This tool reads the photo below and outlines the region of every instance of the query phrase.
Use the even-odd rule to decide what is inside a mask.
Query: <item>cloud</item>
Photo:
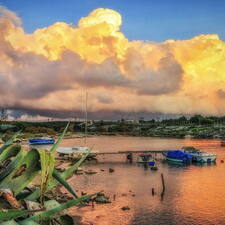
[[[217,92],[217,95],[221,98],[225,98],[225,91],[221,89],[220,88]]]
[[[84,106],[84,95],[87,90],[89,94],[89,110],[93,115],[100,112],[110,115],[125,113],[130,115],[130,113],[139,114],[145,112],[154,112],[179,114],[198,113],[219,115],[224,113],[225,107],[222,103],[223,90],[225,82],[225,43],[215,34],[200,35],[188,40],[176,41],[170,40],[160,43],[156,43],[149,41],[129,41],[121,31],[122,17],[118,12],[108,9],[96,9],[86,17],[80,19],[77,26],[59,22],[47,27],[35,30],[32,34],[25,33],[20,18],[13,12],[0,5],[0,107],[5,107],[13,109],[22,109],[31,112],[40,112],[42,116],[61,114],[70,115],[77,112],[80,116]]]
[[[0,19],[1,21],[6,20],[4,21],[9,21],[15,25],[20,25],[22,24],[21,20],[14,12],[9,10],[5,7],[0,5]]]

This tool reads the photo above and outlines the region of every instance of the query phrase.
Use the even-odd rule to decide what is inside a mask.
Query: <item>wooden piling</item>
[[[164,194],[165,190],[165,185],[163,173],[161,173],[162,189],[161,195],[161,199],[163,199]]]
[[[161,173],[161,178],[163,190],[164,193],[165,190],[165,186],[163,173]]]
[[[131,152],[129,153],[127,158],[128,158],[130,163],[134,162],[133,161],[133,154]]]
[[[155,192],[153,187],[152,190],[152,196],[154,196]]]

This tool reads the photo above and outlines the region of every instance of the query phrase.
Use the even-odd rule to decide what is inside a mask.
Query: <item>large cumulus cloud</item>
[[[4,107],[43,112],[80,112],[84,104],[84,92],[89,91],[89,110],[93,113],[103,112],[108,113],[113,112],[136,113],[140,112],[189,113],[222,114],[225,108],[222,92],[225,80],[225,69],[224,42],[219,39],[217,35],[201,35],[189,40],[179,41],[172,40],[161,43],[138,41],[129,42],[119,29],[122,22],[120,14],[110,9],[97,9],[79,21],[77,26],[70,25],[62,22],[58,22],[46,28],[38,29],[32,34],[26,34],[17,15],[4,7],[0,6],[0,107]]]

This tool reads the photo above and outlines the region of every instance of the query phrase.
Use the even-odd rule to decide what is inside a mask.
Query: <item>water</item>
[[[199,148],[204,151],[212,152],[217,154],[217,163],[210,165],[193,165],[187,166],[173,165],[157,161],[158,171],[152,171],[148,168],[146,169],[134,163],[131,165],[125,162],[125,155],[113,156],[111,155],[98,157],[99,162],[83,166],[84,169],[92,169],[98,172],[96,175],[74,175],[69,181],[78,191],[79,195],[81,190],[84,192],[91,193],[103,190],[112,199],[112,204],[97,205],[93,208],[90,206],[70,209],[71,215],[82,215],[84,224],[105,225],[184,225],[190,224],[219,225],[225,225],[225,163],[220,163],[221,159],[225,159],[225,148],[220,147],[219,140],[203,140],[152,138],[127,137],[96,137],[88,139],[87,143],[100,151],[147,150],[178,149],[183,146],[193,146]],[[67,139],[63,141],[62,146],[83,145],[83,139]],[[163,200],[161,196],[162,189],[160,173],[164,174],[166,188]],[[129,206],[130,210],[124,211],[120,209],[124,206]],[[109,168],[113,168],[116,172],[112,173],[107,172]],[[152,197],[152,188],[154,188],[156,194]],[[113,195],[116,195],[115,200],[113,200]]]

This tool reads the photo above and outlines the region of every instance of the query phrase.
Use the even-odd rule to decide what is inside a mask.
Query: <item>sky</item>
[[[62,21],[68,23],[77,23],[81,17],[83,17],[96,8],[109,8],[118,11],[123,17],[122,33],[125,33],[129,40],[150,40],[159,42],[170,39],[188,39],[199,34],[213,33],[217,33],[221,39],[225,40],[225,0],[190,0],[186,1],[182,0],[138,0],[140,1],[132,0],[84,0],[80,1],[74,0],[68,0],[64,1],[60,0],[41,0],[37,1],[19,0],[1,0],[0,3],[17,13],[18,16],[22,18],[24,28],[26,32],[33,32],[35,29],[48,26],[58,21]]]
[[[0,2],[0,108],[8,108],[13,115],[24,118],[36,118],[55,117],[59,118],[80,117],[84,116],[85,97],[88,91],[88,111],[90,117],[100,119],[111,119],[124,117],[135,118],[162,114],[177,115],[198,114],[224,116],[225,108],[225,1],[221,0],[160,1],[129,1],[83,0],[82,2],[69,0],[65,1],[40,1],[9,0]]]

